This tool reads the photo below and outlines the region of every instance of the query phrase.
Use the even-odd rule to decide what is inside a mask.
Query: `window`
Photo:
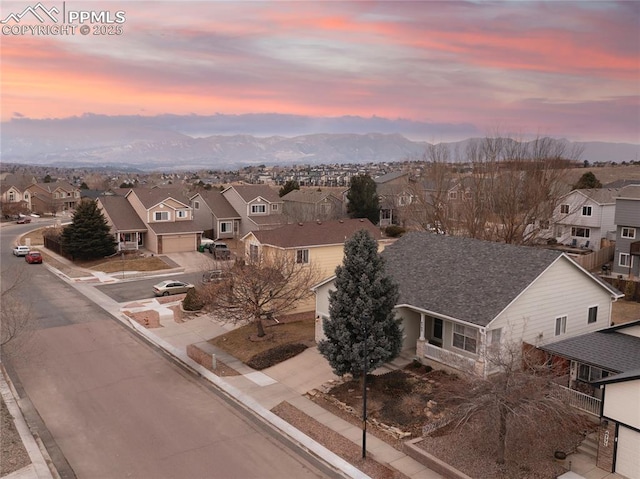
[[[560,213],[563,214],[569,214],[569,205],[567,204],[563,204],[561,205],[560,206]]]
[[[253,204],[255,205],[251,205],[251,213],[254,214],[262,214],[266,213],[266,205],[264,204]]]
[[[80,197],[80,193],[79,191],[75,191],[74,194],[74,195],[76,198]]]
[[[185,210],[178,210],[177,213],[177,218],[187,218],[187,211]]]
[[[565,315],[566,316],[561,316],[556,318],[555,321],[555,336],[558,336],[566,333],[566,328],[567,316]]]
[[[549,230],[550,228],[550,224],[549,220],[540,220],[540,229],[543,230]]]
[[[474,328],[458,324],[455,324],[454,327],[453,342],[453,346],[459,349],[461,349],[475,354],[477,351],[477,330]]]
[[[233,225],[231,221],[223,221],[225,222],[220,222],[219,225],[220,234],[231,233]]]
[[[590,238],[590,229],[586,228],[572,227],[571,230],[571,236],[576,237]]]
[[[29,199],[29,196],[26,192],[24,195],[24,199],[27,200]]]
[[[578,379],[582,381],[589,382],[597,381],[610,375],[609,371],[603,370],[603,369],[585,364],[580,364],[578,371]]]
[[[592,216],[592,207],[590,206],[583,206],[582,209],[582,216]]]
[[[488,336],[488,344],[491,346],[495,346],[500,344],[501,338],[501,334],[502,328],[497,328],[499,329],[490,330]]]
[[[391,213],[393,212],[389,209],[381,209],[380,212],[380,219],[383,220],[391,220],[392,216]]]
[[[296,263],[301,264],[308,264],[309,262],[309,250],[307,249],[296,250]]]
[[[450,191],[448,195],[449,199],[453,200],[457,200],[458,196],[458,195],[457,191]]]
[[[619,256],[619,266],[632,268],[632,259],[629,253],[620,253]]]
[[[443,323],[442,319],[436,318],[434,318],[433,323],[433,332],[432,336],[436,343],[442,344],[443,334]]]
[[[198,210],[200,207],[200,202],[198,201],[194,201],[193,204],[194,209]]]
[[[258,245],[252,244],[251,243],[249,250],[249,258],[250,262],[255,262],[258,260],[259,256],[259,249]]]
[[[591,324],[597,322],[597,320],[598,306],[593,306],[588,308],[588,324]]]
[[[631,239],[635,239],[636,233],[635,235],[636,230],[635,228],[631,228],[623,227],[621,231],[621,237],[624,238]]]
[[[165,211],[154,212],[154,217],[155,221],[168,221],[169,219],[169,212]]]
[[[8,196],[9,198],[9,202],[14,202],[15,200],[15,193],[14,191],[10,191]]]
[[[272,211],[278,211],[279,207],[279,205],[277,204],[272,204],[271,207]]]
[[[59,196],[60,195],[56,192],[57,193],[53,193],[55,194],[53,195],[56,200]]]

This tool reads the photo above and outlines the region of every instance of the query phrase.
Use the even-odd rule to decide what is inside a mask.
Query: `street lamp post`
[[[368,336],[367,327],[368,318],[364,315],[363,320],[363,330],[364,334],[363,351],[363,403],[362,420],[363,424],[362,437],[362,458],[366,459],[366,439],[367,417],[367,372],[368,368],[367,347],[367,340]]]

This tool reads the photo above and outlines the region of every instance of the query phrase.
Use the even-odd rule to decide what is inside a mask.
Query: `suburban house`
[[[231,185],[223,190],[222,194],[240,216],[240,227],[239,236],[241,237],[252,231],[268,229],[272,229],[285,223],[285,218],[282,213],[283,211],[283,202],[274,189],[266,185]]]
[[[288,221],[295,222],[322,221],[333,220],[338,219],[344,216],[344,206],[342,198],[336,196],[332,191],[325,189],[303,187],[303,188],[291,191],[282,197],[283,205],[283,212]]]
[[[603,399],[598,446],[597,467],[630,478],[636,478],[640,477],[640,422],[640,408],[638,404],[638,398],[640,398],[640,368],[621,374],[610,376],[601,380],[597,383],[603,390]]]
[[[380,214],[379,225],[382,227],[400,223],[402,219],[401,214],[402,209],[410,205],[413,199],[413,194],[409,182],[409,173],[405,172],[393,172],[374,178],[376,189],[379,198]]]
[[[574,190],[561,198],[555,208],[550,223],[541,228],[541,237],[548,238],[554,238],[559,243],[570,246],[584,248],[596,251],[602,247],[603,240],[615,240],[615,220],[616,196],[620,190],[613,188],[600,188],[598,189],[582,189]]]
[[[50,213],[55,214],[62,211],[73,210],[80,199],[80,190],[66,182],[54,182],[50,183],[33,183],[26,187],[23,193],[23,197],[28,203],[28,207],[32,212],[41,213]]]
[[[621,189],[618,195],[615,199],[615,224],[617,225],[615,251],[612,269],[613,273],[632,276],[636,277],[640,276],[640,185],[630,185]]]
[[[30,210],[30,193],[25,191],[25,187],[20,185],[17,181],[11,181],[12,178],[8,178],[0,183],[0,200],[2,204],[2,213],[6,215],[12,215],[26,212]],[[15,177],[15,175],[8,175],[11,177]]]
[[[272,230],[263,230],[250,232],[242,238],[245,246],[245,254],[248,261],[262,254],[267,254],[271,251],[283,251],[295,258],[296,262],[302,266],[313,265],[318,271],[319,280],[333,275],[337,266],[342,264],[344,256],[344,242],[359,230],[366,229],[377,242],[382,249],[387,243],[382,237],[380,230],[367,219],[345,219],[322,222],[291,223]],[[309,304],[301,305],[297,311],[310,311],[314,309],[313,299]]]
[[[599,385],[600,380],[620,374],[640,369],[640,320],[601,329],[596,331],[568,338],[538,347],[555,359],[560,358],[569,364],[568,375],[562,379],[567,382],[564,386],[583,394],[577,406],[581,409],[596,415],[600,415],[600,405],[602,398],[602,391]]]
[[[388,273],[399,286],[400,297],[396,309],[396,316],[401,321],[404,332],[404,350],[432,366],[467,370],[471,369],[479,375],[487,375],[497,370],[489,359],[494,350],[506,345],[529,345],[538,346],[610,326],[611,303],[624,295],[584,269],[563,253],[539,248],[517,246],[425,232],[411,232],[386,247],[382,253]],[[316,287],[316,314],[323,322],[329,318],[328,292],[333,288],[333,277]],[[323,339],[322,327],[316,329],[316,340]]]
[[[205,235],[212,239],[229,239],[239,236],[241,216],[231,205],[218,189],[200,191],[189,199],[196,225],[198,228],[203,230]]]
[[[202,232],[197,226],[192,216],[192,211],[180,189],[174,188],[155,188],[148,189],[138,188],[128,190],[124,197],[126,203],[120,200],[113,200],[119,196],[107,196],[99,198],[98,203],[105,215],[119,244],[119,249],[129,249],[143,247],[155,254],[195,251],[199,245]],[[134,218],[134,213],[141,222],[146,231],[142,229],[140,224]]]

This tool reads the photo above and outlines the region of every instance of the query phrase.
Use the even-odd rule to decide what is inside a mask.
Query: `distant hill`
[[[171,117],[171,121],[158,122],[156,117],[147,120],[141,117],[111,117],[95,116],[77,117],[60,120],[14,120],[1,124],[1,161],[5,162],[69,167],[124,166],[147,171],[162,170],[234,169],[253,164],[313,164],[390,162],[422,159],[428,143],[410,140],[400,134],[388,133],[347,134],[333,133],[308,134],[291,137],[279,136],[262,137],[236,134],[193,137],[180,131],[181,117]],[[598,162],[610,162],[635,161],[640,159],[640,145],[599,142],[573,143],[566,140],[555,140],[566,144],[568,150],[577,146],[583,148],[581,161]],[[452,159],[456,158],[455,152],[463,152],[470,139],[446,144],[452,150]],[[195,129],[192,118],[188,130]]]

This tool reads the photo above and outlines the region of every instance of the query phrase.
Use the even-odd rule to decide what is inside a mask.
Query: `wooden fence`
[[[589,271],[599,270],[601,266],[613,260],[615,249],[615,243],[614,245],[606,246],[597,251],[595,251],[589,254],[576,257],[572,257],[573,260]]]

